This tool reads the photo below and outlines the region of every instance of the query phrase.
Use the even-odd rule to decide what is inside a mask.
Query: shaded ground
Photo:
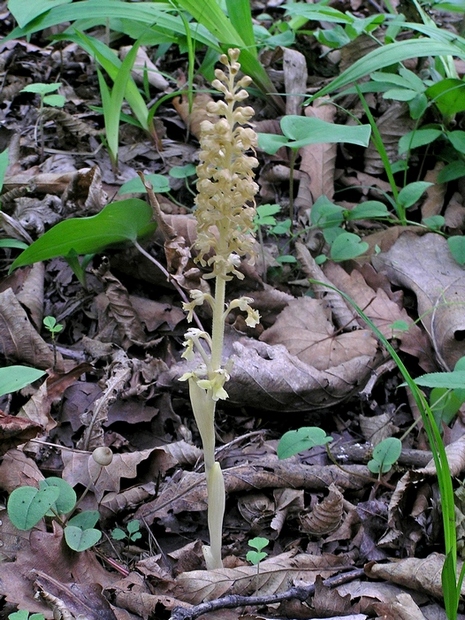
[[[187,368],[180,356],[187,324],[180,297],[198,283],[199,274],[188,252],[196,233],[193,217],[195,175],[185,166],[197,164],[199,122],[204,119],[208,85],[198,76],[198,91],[190,113],[187,98],[166,98],[155,115],[156,143],[134,125],[121,124],[117,172],[102,144],[103,118],[95,64],[78,45],[64,41],[49,45],[45,32],[26,40],[13,40],[0,47],[2,73],[0,151],[8,147],[10,161],[3,189],[2,237],[30,242],[61,220],[97,214],[138,171],[164,176],[167,191],[156,191],[161,207],[158,231],[142,243],[156,264],[132,247],[116,247],[94,256],[88,266],[85,289],[61,257],[8,273],[18,249],[1,249],[0,347],[4,365],[21,364],[47,370],[48,380],[2,398],[2,456],[0,483],[5,501],[13,490],[51,476],[63,477],[83,498],[80,508],[99,511],[103,537],[96,547],[78,554],[65,546],[61,527],[47,522],[19,533],[2,510],[0,576],[4,618],[17,608],[52,613],[33,591],[76,616],[91,618],[170,618],[172,610],[235,594],[251,597],[283,596],[284,602],[249,598],[244,618],[443,618],[440,577],[444,548],[437,481],[421,423],[403,436],[420,415],[391,359],[352,309],[340,296],[309,284],[309,278],[329,282],[350,296],[400,352],[413,376],[451,368],[465,352],[460,324],[463,268],[453,261],[442,236],[365,220],[347,224],[347,230],[360,233],[370,248],[358,261],[315,263],[325,244],[321,230],[310,226],[309,209],[322,194],[348,209],[368,199],[380,200],[389,187],[376,149],[323,144],[300,148],[294,180],[291,234],[272,234],[273,223],[264,223],[255,266],[243,264],[244,280],[229,287],[228,296],[250,295],[263,318],[259,327],[251,331],[240,312],[227,318],[226,349],[233,362],[228,401],[220,406],[217,418],[218,457],[225,474],[227,505],[224,533],[225,569],[217,572],[204,570],[201,546],[207,540],[206,497],[200,442],[184,384],[177,381]],[[310,70],[308,76],[278,51],[265,53],[263,60],[279,88],[298,81],[293,93],[314,92],[364,52],[360,41],[343,49],[341,61],[331,54],[320,59],[321,47],[313,37],[302,35],[292,49]],[[449,213],[449,230],[463,230],[462,177],[447,186],[435,182],[436,161],[414,161],[409,179],[435,183],[408,216],[416,224],[426,215]],[[259,204],[280,204],[275,221],[283,223],[290,213],[290,153],[281,148],[274,157],[259,151]],[[287,430],[317,425],[333,437],[330,456],[322,446],[281,461],[276,456],[277,441]],[[159,75],[153,84],[141,83],[149,101],[185,85],[188,58],[172,48],[158,62]],[[412,128],[406,108],[372,94],[369,103],[388,145]],[[457,518],[460,549],[462,533],[463,426],[460,412],[444,433],[458,487]],[[403,452],[394,467],[379,478],[367,468],[373,446],[389,436],[403,437]],[[38,97],[20,90],[29,83],[57,83],[67,102],[62,110],[51,108],[39,118]],[[257,131],[276,133],[278,115],[272,106],[253,96]],[[259,570],[245,560],[249,540],[259,536],[270,540]],[[114,452],[112,464],[99,473],[89,453],[103,444]],[[343,124],[348,118],[340,110],[315,105],[305,113]],[[116,540],[111,533],[138,518],[142,538]],[[42,320],[52,315],[63,327],[54,346]],[[230,600],[230,609],[209,612],[204,618],[238,618],[238,600]],[[342,105],[366,123],[358,100],[349,94]],[[367,16],[375,11],[369,2],[337,7]],[[0,9],[2,35],[8,34],[14,24],[3,2]],[[446,289],[459,315],[440,314]],[[301,113],[302,97],[288,97],[287,113]],[[112,43],[115,50],[131,42],[124,39]],[[208,327],[209,315],[200,311],[199,320]],[[307,591],[288,591],[293,586],[308,586]]]

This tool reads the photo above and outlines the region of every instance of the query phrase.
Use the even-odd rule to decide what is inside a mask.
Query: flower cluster
[[[252,82],[247,75],[236,81],[240,65],[237,61],[240,50],[229,50],[229,58],[224,54],[220,59],[229,71],[216,70],[212,86],[224,94],[224,101],[212,102],[207,105],[208,112],[219,117],[216,123],[205,121],[201,124],[200,163],[197,168],[198,180],[197,184],[198,194],[196,199],[197,239],[195,244],[198,251],[197,261],[203,266],[212,266],[212,273],[204,277],[220,277],[230,281],[232,275],[243,277],[237,269],[241,257],[252,253],[255,210],[254,196],[259,188],[253,179],[253,170],[258,164],[257,159],[245,153],[256,145],[257,136],[252,128],[246,127],[255,112],[252,107],[236,106],[249,96],[244,88]]]

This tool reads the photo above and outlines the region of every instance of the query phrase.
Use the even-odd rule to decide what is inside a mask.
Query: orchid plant
[[[214,420],[217,401],[229,397],[224,387],[229,378],[229,364],[223,360],[224,327],[227,314],[236,307],[247,314],[246,323],[253,328],[259,321],[259,313],[251,307],[252,298],[241,297],[226,304],[226,283],[234,278],[244,278],[238,268],[242,257],[248,256],[253,262],[254,220],[256,213],[254,196],[259,188],[253,179],[253,170],[258,164],[257,159],[248,154],[256,146],[257,136],[249,124],[254,112],[252,107],[239,105],[249,96],[245,88],[253,81],[247,76],[239,77],[239,49],[230,49],[227,55],[222,55],[220,59],[226,70],[216,70],[212,86],[223,95],[223,99],[208,104],[207,111],[218,118],[216,122],[202,121],[196,202],[197,236],[195,244],[197,263],[212,270],[204,276],[204,280],[215,279],[214,295],[197,289],[191,292],[191,302],[183,304],[191,322],[196,307],[206,303],[212,308],[212,334],[191,327],[186,333],[183,357],[190,361],[197,352],[201,361],[195,370],[184,374],[180,379],[188,381],[191,404],[203,445],[208,501],[208,524],[210,545],[203,548],[207,569],[222,568],[221,544],[225,504],[225,491],[222,470],[215,458],[215,435]]]

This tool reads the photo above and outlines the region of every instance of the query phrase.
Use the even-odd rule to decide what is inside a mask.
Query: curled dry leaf
[[[447,370],[452,370],[458,360],[465,355],[465,342],[461,336],[465,331],[465,316],[463,310],[465,303],[465,286],[463,282],[463,268],[456,263],[449,251],[446,239],[437,234],[427,234],[421,237],[405,231],[388,251],[372,257],[372,263],[377,270],[385,272],[393,284],[405,287],[413,291],[417,298],[418,314],[430,337],[439,363]]]
[[[165,91],[169,88],[169,83],[149,57],[144,47],[139,47],[136,56],[131,74],[138,83],[143,84],[145,79],[155,88],[159,90]],[[132,48],[132,46],[126,46],[121,48],[119,53],[121,58],[124,59]]]
[[[207,110],[208,103],[214,101],[210,94],[206,93],[199,93],[194,96],[193,101],[192,108],[190,108],[190,104],[187,96],[177,97],[173,99],[173,105],[181,118],[189,129],[189,130],[198,140],[200,137],[200,128],[201,124],[205,119],[215,123],[218,117],[209,113]]]
[[[320,143],[305,146],[300,148],[301,161],[299,169],[308,175],[308,182],[300,183],[298,193],[295,200],[296,209],[301,212],[311,207],[318,198],[324,195],[331,199],[334,193],[334,178],[337,149],[337,144]],[[322,98],[315,104],[304,109],[307,117],[317,118],[329,122],[333,122],[335,117],[336,109],[327,99]]]
[[[437,553],[433,553],[423,559],[411,558],[400,560],[394,563],[384,564],[370,563],[366,565],[365,570],[368,577],[379,579],[384,579],[414,590],[426,593],[437,598],[443,598],[443,593],[441,575],[445,559],[444,555]],[[463,597],[465,594],[465,585],[463,585],[461,591]]]
[[[348,568],[349,564],[346,558],[329,554],[314,556],[307,554],[300,554],[293,557],[293,553],[288,552],[260,562],[259,575],[255,566],[247,566],[231,569],[226,568],[208,571],[208,570],[184,572],[177,577],[174,595],[192,604],[197,604],[203,601],[215,599],[230,594],[249,595],[255,592],[261,595],[268,595],[286,591],[291,583],[302,581],[308,584],[314,583],[317,575],[326,578],[344,568]]]
[[[424,181],[432,183],[425,191],[425,197],[421,206],[421,215],[423,220],[429,217],[441,214],[442,210],[443,210],[447,184],[437,182],[438,175],[445,165],[443,161],[438,161],[435,165],[433,169],[427,171],[424,177]]]
[[[13,416],[7,415],[0,411],[0,456],[2,456],[9,450],[25,443],[39,434],[43,429],[41,425],[36,422],[17,415]]]
[[[283,344],[289,352],[300,360],[320,371],[328,370],[361,357],[375,358],[377,350],[377,343],[369,330],[359,330],[347,333],[337,333],[331,321],[331,311],[324,300],[319,300],[306,297],[302,297],[293,301],[282,311],[274,325],[263,333],[259,339],[271,345]]]
[[[286,115],[300,115],[303,101],[305,97],[303,95],[306,91],[308,74],[307,67],[307,62],[305,56],[297,50],[287,47],[283,47],[283,68],[286,97]]]
[[[52,367],[54,362],[53,352],[33,327],[25,311],[10,288],[0,293],[0,349],[4,358],[28,364],[37,368],[44,369]],[[63,361],[59,352],[57,358],[57,368],[62,368]]]
[[[413,600],[410,594],[406,593],[402,593],[397,596],[395,600],[385,603],[375,603],[374,608],[377,614],[383,618],[383,620],[425,620],[425,617],[419,607]]]
[[[301,529],[306,533],[316,536],[323,536],[337,529],[341,522],[344,508],[343,503],[344,499],[342,494],[339,490],[336,485],[332,484],[329,487],[329,494],[311,510],[309,514],[300,516]]]

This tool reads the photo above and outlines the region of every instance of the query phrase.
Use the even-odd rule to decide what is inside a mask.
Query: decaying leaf
[[[376,355],[377,347],[376,341],[369,330],[359,330],[347,333],[337,333],[331,321],[331,312],[324,300],[318,300],[307,297],[302,297],[289,303],[279,316],[275,324],[263,333],[260,339],[270,345],[283,344],[291,354],[307,364],[321,371],[327,370],[349,362],[355,358],[366,357],[374,359]]]
[[[465,340],[461,337],[465,330],[465,322],[463,309],[465,302],[465,287],[463,283],[463,268],[452,258],[445,238],[435,234],[427,234],[421,237],[407,232],[401,235],[389,251],[372,257],[372,262],[377,270],[385,272],[394,284],[411,289],[417,297],[417,312],[431,339],[439,363],[447,370],[452,370],[455,364],[465,353]]]
[[[263,595],[273,594],[287,590],[290,583],[301,580],[307,583],[313,583],[318,575],[325,578],[349,565],[346,558],[327,554],[323,556],[314,556],[306,554],[295,555],[288,552],[261,562],[259,575],[255,566],[245,566],[233,569],[224,568],[211,571],[192,571],[180,574],[176,581],[175,595],[179,598],[193,604],[231,594],[247,595],[257,592]]]
[[[443,594],[441,575],[445,557],[441,554],[437,553],[433,553],[423,559],[413,558],[402,559],[397,562],[385,564],[370,563],[365,567],[365,571],[368,576],[372,578],[384,579],[409,588],[415,590],[429,594],[437,598],[442,598]],[[462,586],[462,596],[465,596],[465,586]]]
[[[300,516],[301,527],[303,531],[313,536],[323,536],[337,529],[340,525],[343,513],[343,496],[335,484],[331,484],[329,488],[329,494],[311,510],[309,514]]]

